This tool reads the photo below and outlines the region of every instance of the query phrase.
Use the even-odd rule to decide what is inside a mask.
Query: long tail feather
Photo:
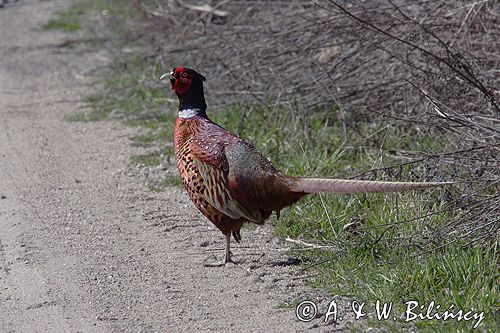
[[[449,184],[452,182],[397,182],[375,181],[354,180],[334,179],[304,178],[298,178],[291,186],[291,190],[294,192],[311,193],[372,193],[399,192],[416,189],[422,189]]]

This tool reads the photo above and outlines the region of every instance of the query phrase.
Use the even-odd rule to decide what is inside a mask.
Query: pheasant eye
[[[182,75],[182,77],[187,78],[188,76],[189,75],[185,72],[183,72]]]

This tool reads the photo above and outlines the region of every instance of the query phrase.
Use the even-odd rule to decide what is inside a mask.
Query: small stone
[[[7,197],[6,196],[2,194],[1,196],[0,194],[0,199],[6,199]]]

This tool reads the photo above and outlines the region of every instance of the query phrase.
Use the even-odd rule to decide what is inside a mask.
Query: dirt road
[[[39,27],[56,12],[68,6],[67,1],[48,1],[20,0],[0,10],[0,332],[280,332],[331,331],[340,327],[324,326],[320,320],[304,323],[296,320],[294,309],[280,306],[283,302],[313,297],[303,283],[303,277],[296,266],[273,266],[272,262],[287,259],[283,245],[273,235],[272,225],[243,231],[243,244],[234,246],[234,258],[242,263],[222,268],[206,268],[202,263],[222,259],[224,241],[221,234],[205,222],[180,188],[172,187],[161,193],[150,192],[130,162],[132,154],[144,153],[144,148],[133,147],[129,138],[138,131],[116,122],[77,123],[64,121],[64,117],[83,110],[84,106],[80,101],[90,90],[91,76],[107,61],[105,52],[84,47],[66,48],[58,46],[72,36],[59,32],[42,32]]]

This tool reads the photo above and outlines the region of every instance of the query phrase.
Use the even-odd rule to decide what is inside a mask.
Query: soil
[[[70,1],[46,1],[23,0],[6,3],[0,13],[0,332],[329,332],[342,330],[346,323],[325,325],[322,317],[304,323],[296,318],[295,307],[283,306],[289,302],[312,299],[323,314],[332,296],[312,290],[305,283],[313,271],[303,271],[289,259],[288,246],[275,236],[271,224],[243,230],[243,243],[233,245],[234,258],[239,264],[216,268],[203,266],[204,263],[222,260],[225,238],[200,215],[181,187],[168,187],[164,192],[153,192],[146,186],[148,173],[176,172],[172,162],[142,173],[131,162],[131,156],[147,152],[147,148],[135,146],[130,139],[140,131],[116,121],[87,122],[68,122],[65,117],[85,110],[84,97],[91,92],[94,78],[108,61],[106,51],[80,45],[64,47],[76,35],[58,31],[43,31],[40,27],[56,13],[68,7]]]

